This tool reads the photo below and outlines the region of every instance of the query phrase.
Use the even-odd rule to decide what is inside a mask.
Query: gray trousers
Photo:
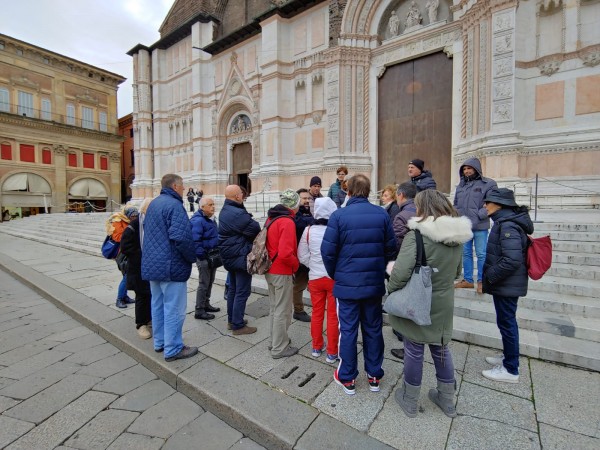
[[[287,332],[292,320],[293,275],[276,275],[266,273],[265,278],[268,285],[270,305],[270,332],[272,349],[270,354],[278,355],[284,351],[289,345],[289,337]]]
[[[197,260],[197,265],[199,273],[199,282],[196,294],[196,299],[195,312],[200,313],[205,312],[205,308],[209,306],[212,288],[214,281],[216,272],[216,268],[210,268],[207,260]]]

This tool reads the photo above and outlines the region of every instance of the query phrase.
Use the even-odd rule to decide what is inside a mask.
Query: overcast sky
[[[139,43],[149,46],[159,39],[158,29],[162,23],[174,0],[0,0],[0,33],[4,34],[52,51],[81,61],[123,76],[128,79],[118,87],[118,114],[120,118],[132,112],[132,58],[125,53]]]

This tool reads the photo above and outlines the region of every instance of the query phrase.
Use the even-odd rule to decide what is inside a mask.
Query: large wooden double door
[[[387,68],[378,85],[378,185],[381,190],[386,184],[408,182],[407,166],[410,159],[417,158],[425,161],[425,169],[431,171],[440,191],[450,193],[452,113],[452,61],[443,52],[439,52],[395,65]]]
[[[245,188],[250,195],[252,191],[251,186],[251,181],[249,177],[252,167],[252,147],[250,143],[246,142],[245,143],[235,144],[232,150],[232,173],[230,177],[230,184],[238,184],[238,185]]]

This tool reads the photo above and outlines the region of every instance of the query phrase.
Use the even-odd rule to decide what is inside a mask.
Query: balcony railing
[[[98,122],[92,121],[77,117],[70,117],[65,114],[61,114],[20,106],[16,104],[11,104],[0,102],[0,113],[5,113],[51,122],[77,127],[90,130],[110,133],[114,134],[118,134],[118,128],[110,125]]]

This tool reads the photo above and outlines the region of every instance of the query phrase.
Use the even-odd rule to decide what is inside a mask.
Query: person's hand
[[[386,273],[391,276],[392,271],[395,263],[395,261],[389,261],[386,267]]]

